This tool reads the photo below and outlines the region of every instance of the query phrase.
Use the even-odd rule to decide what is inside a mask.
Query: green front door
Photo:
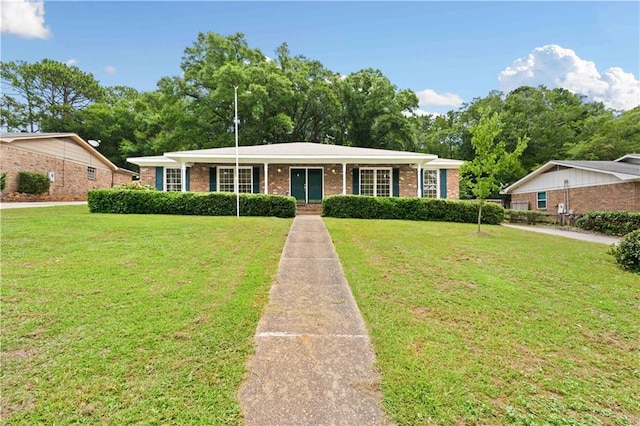
[[[323,195],[322,180],[322,175],[323,171],[320,169],[308,169],[308,203],[321,203]]]
[[[301,203],[306,203],[306,169],[291,168],[291,195],[296,198],[297,201]]]
[[[291,168],[291,195],[300,203],[320,203],[323,196],[322,169]]]

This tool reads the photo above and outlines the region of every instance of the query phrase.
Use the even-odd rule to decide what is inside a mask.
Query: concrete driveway
[[[560,236],[585,241],[605,244],[609,245],[613,244],[617,244],[621,241],[621,237],[610,236],[586,232],[582,232],[571,229],[560,228],[542,227],[520,225],[508,224],[502,224],[502,226],[517,229],[546,234]]]

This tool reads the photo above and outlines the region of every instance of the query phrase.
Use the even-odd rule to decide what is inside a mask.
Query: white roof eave
[[[154,157],[131,157],[126,159],[127,162],[140,166],[174,166],[180,163],[172,159],[167,157],[161,156]]]
[[[311,155],[284,156],[280,155],[238,155],[239,162],[244,164],[251,163],[282,164],[333,164],[403,164],[423,164],[434,160],[438,157],[424,154],[419,156],[413,156],[409,155],[405,156],[355,156]],[[203,154],[199,155],[194,153],[184,154],[177,152],[172,153],[166,153],[164,156],[180,163],[196,162],[225,163],[235,163],[236,155],[217,155]]]

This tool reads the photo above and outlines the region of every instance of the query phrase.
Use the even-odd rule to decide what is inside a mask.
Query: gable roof
[[[392,163],[397,164],[426,164],[438,158],[434,155],[410,152],[357,147],[353,147],[306,142],[287,143],[264,145],[244,146],[238,147],[238,158],[240,163],[265,163],[294,164],[303,162],[309,164],[346,163],[355,164],[359,163],[378,164]],[[162,156],[148,157],[133,157],[126,160],[134,164],[153,166],[167,165],[167,159],[175,164],[200,162],[223,163],[230,163],[235,162],[236,154],[236,147],[226,147],[186,151],[168,152]],[[449,167],[459,166],[456,160],[450,160]]]
[[[618,162],[623,162],[636,164],[640,164],[640,154],[627,154],[613,161]]]
[[[18,133],[3,133],[0,134],[0,142],[9,144],[15,141],[36,141],[44,139],[61,138],[69,138],[75,143],[95,156],[109,168],[113,171],[137,175],[137,173],[117,166],[87,142],[75,133],[28,133],[24,132]]]
[[[576,161],[554,160],[550,161],[500,192],[504,194],[507,194],[538,176],[553,169],[558,166],[578,169],[607,174],[614,176],[622,181],[631,181],[640,180],[640,163],[635,163],[622,161],[626,156],[614,161]],[[632,158],[635,154],[630,154]]]

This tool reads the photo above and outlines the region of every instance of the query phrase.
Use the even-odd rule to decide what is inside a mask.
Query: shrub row
[[[103,190],[92,190],[88,192],[88,204],[90,212],[105,213],[138,214],[202,215],[207,216],[231,216],[236,215],[236,194],[230,193],[214,192],[210,193],[180,192],[166,192],[150,190],[109,189]],[[240,194],[240,216],[294,217],[296,208],[295,199],[290,197],[271,195],[247,194]]]
[[[45,174],[33,172],[19,172],[18,177],[18,185],[17,192],[21,193],[32,194],[43,194],[48,192],[50,188],[50,180]]]
[[[477,223],[479,204],[475,202],[440,199],[420,198],[396,198],[341,195],[328,197],[323,200],[323,215],[328,217],[374,219],[397,219],[408,220],[441,221],[469,223]],[[482,210],[482,223],[489,224],[500,224],[504,219],[504,209],[499,205],[492,203],[485,203]]]
[[[580,217],[576,222],[576,226],[582,229],[610,235],[622,236],[640,228],[640,213],[636,212],[600,212],[590,211]]]
[[[530,225],[542,223],[543,224],[555,224],[558,222],[556,217],[547,214],[543,212],[535,211],[509,210],[505,211],[506,220],[511,223],[525,223]]]

